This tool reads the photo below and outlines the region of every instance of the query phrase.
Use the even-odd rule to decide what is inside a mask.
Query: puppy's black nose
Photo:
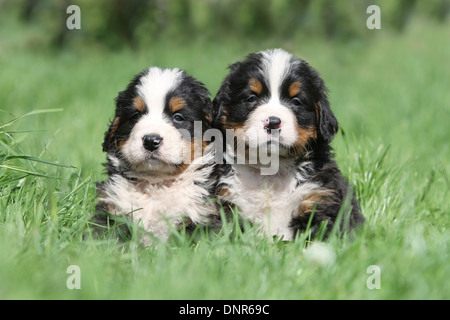
[[[275,116],[271,116],[266,119],[265,118],[264,126],[267,130],[274,129],[279,129],[281,126],[281,119]]]
[[[158,149],[162,141],[162,137],[158,134],[149,134],[151,135],[146,135],[142,137],[144,148],[150,151],[152,151]]]

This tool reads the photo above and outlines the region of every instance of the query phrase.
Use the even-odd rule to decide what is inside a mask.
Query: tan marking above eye
[[[254,93],[259,94],[261,93],[263,88],[261,83],[258,79],[254,78],[251,78],[248,83],[250,88]]]
[[[291,98],[295,96],[299,93],[300,93],[301,85],[301,83],[297,81],[295,81],[290,85],[288,89],[289,95]]]
[[[185,100],[183,98],[176,96],[174,97],[172,97],[169,101],[169,108],[172,113],[174,113],[182,109],[186,104]]]
[[[145,104],[144,100],[140,97],[138,96],[133,99],[133,104],[136,109],[141,112],[144,112],[145,108]]]

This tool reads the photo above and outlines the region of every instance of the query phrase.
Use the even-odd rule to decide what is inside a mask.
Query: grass
[[[12,35],[2,24],[16,22],[2,19],[0,23],[0,59],[2,66],[0,77],[0,272],[0,299],[45,299],[450,299],[448,242],[450,161],[448,121],[450,117],[449,65],[448,29],[418,20],[402,35],[385,31],[365,42],[327,43],[314,40],[304,43],[269,40],[263,44],[232,42],[220,45],[207,43],[177,47],[172,43],[162,43],[154,48],[134,53],[125,50],[110,53],[78,48],[57,53],[45,50],[34,50],[34,33],[17,24]],[[257,238],[252,230],[241,232],[231,223],[218,232],[200,233],[193,239],[181,231],[167,243],[152,249],[142,249],[135,238],[123,243],[111,235],[98,240],[88,236],[89,216],[95,207],[95,182],[105,178],[101,164],[106,159],[100,148],[103,134],[113,114],[113,99],[135,73],[150,65],[181,67],[203,81],[214,94],[226,72],[226,66],[249,52],[267,47],[283,47],[306,59],[321,72],[330,90],[331,104],[343,129],[333,142],[339,166],[354,188],[367,221],[363,228],[350,234],[332,236],[326,243],[307,246],[307,233],[290,243]],[[69,265],[78,265],[81,271],[81,290],[69,290],[66,285]],[[381,271],[381,289],[369,290],[366,284],[370,265],[379,266]]]

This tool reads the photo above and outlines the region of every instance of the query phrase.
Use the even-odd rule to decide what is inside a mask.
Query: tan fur
[[[316,210],[318,210],[317,208],[321,203],[325,203],[329,202],[330,197],[333,193],[333,190],[322,188],[320,188],[312,192],[306,196],[304,198],[299,207],[297,214],[299,216],[305,216]]]
[[[297,81],[295,81],[290,85],[288,89],[289,93],[289,95],[291,98],[299,94],[301,89],[301,83]]]
[[[186,103],[183,98],[178,97],[174,96],[176,97],[172,97],[169,101],[169,108],[173,114],[185,107]]]
[[[133,104],[138,111],[143,112],[144,112],[145,108],[145,103],[143,99],[140,97],[138,96],[133,99]]]
[[[263,88],[261,82],[259,80],[255,78],[251,78],[249,81],[249,86],[252,91],[257,94],[259,94],[261,93]]]

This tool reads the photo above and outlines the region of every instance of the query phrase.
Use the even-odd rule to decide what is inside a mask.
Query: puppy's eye
[[[252,103],[256,102],[257,101],[257,97],[254,95],[250,95],[246,100],[247,102]]]
[[[302,104],[300,99],[296,97],[292,99],[291,102],[292,104],[296,106],[300,106]]]
[[[185,120],[183,116],[179,113],[175,113],[172,118],[173,121],[176,122],[181,122]]]
[[[130,119],[133,120],[137,120],[141,115],[141,113],[139,112],[134,112],[130,115]]]

